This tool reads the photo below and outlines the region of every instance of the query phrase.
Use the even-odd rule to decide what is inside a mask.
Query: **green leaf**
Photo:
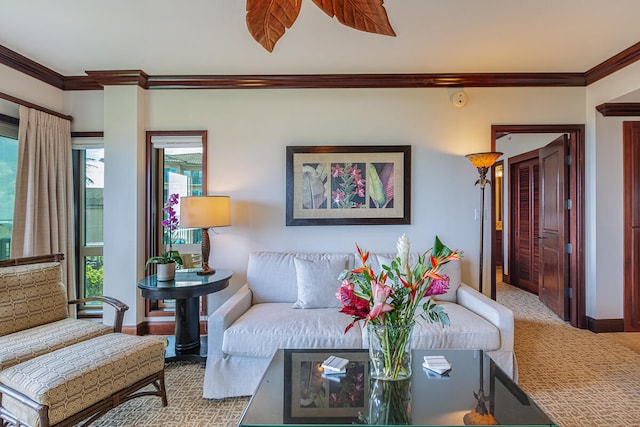
[[[302,178],[302,204],[304,209],[317,209],[324,203],[326,199],[325,186],[321,176],[316,168],[307,165],[303,165]]]
[[[370,162],[368,165],[368,184],[369,196],[374,202],[377,207],[382,207],[386,203],[387,199],[383,184],[374,165]]]

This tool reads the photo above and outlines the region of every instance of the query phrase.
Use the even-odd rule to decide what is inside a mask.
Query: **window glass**
[[[103,295],[104,270],[103,265],[103,220],[104,200],[103,196],[104,188],[104,148],[76,148],[74,152],[75,159],[74,163],[77,187],[76,196],[77,222],[76,227],[79,258],[77,262],[78,292],[78,297],[90,297]],[[100,302],[90,302],[85,304],[85,308],[93,308],[102,306]]]
[[[0,260],[10,258],[10,245],[13,222],[13,217],[15,194],[15,185],[17,165],[18,145],[17,139],[0,135],[0,234]]]
[[[159,201],[162,206],[170,195],[176,193],[181,197],[190,196],[199,196],[203,194],[202,187],[202,147],[188,147],[168,148],[164,148],[163,195],[163,200]],[[191,244],[201,244],[201,229],[190,229],[178,228],[174,234],[174,243],[178,245]],[[179,217],[179,203],[175,208]],[[164,236],[165,241],[168,236]],[[163,243],[168,244],[168,240]],[[180,251],[180,247],[175,248]]]

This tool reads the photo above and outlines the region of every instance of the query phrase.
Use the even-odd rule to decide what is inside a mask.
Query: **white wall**
[[[474,219],[474,209],[479,208],[480,194],[474,184],[478,173],[463,155],[490,149],[490,125],[497,123],[584,123],[584,88],[489,88],[465,89],[470,99],[466,107],[458,109],[450,105],[447,89],[267,90],[149,90],[149,130],[205,129],[209,130],[208,163],[208,186],[210,194],[228,194],[232,197],[233,226],[219,229],[212,242],[213,250],[212,265],[231,268],[234,272],[231,289],[211,297],[213,307],[243,283],[248,254],[253,250],[352,251],[356,242],[365,249],[394,251],[396,236],[407,232],[416,250],[426,250],[437,233],[447,244],[464,250],[463,279],[476,286],[479,248],[479,224]],[[290,145],[345,145],[349,144],[409,144],[413,146],[413,220],[410,226],[347,226],[285,227],[285,146]],[[485,226],[485,248],[489,247],[489,228]]]
[[[587,315],[596,319],[618,319],[623,317],[624,278],[623,273],[623,224],[622,121],[621,117],[604,117],[594,108],[603,103],[615,100],[640,88],[640,62],[637,62],[593,84],[587,88],[586,116],[587,120],[586,145],[587,174],[586,185],[586,240]]]
[[[622,317],[622,268],[619,262],[622,246],[622,232],[611,228],[613,219],[622,218],[621,179],[619,172],[622,146],[617,123],[612,131],[597,119],[595,106],[625,95],[640,88],[640,62],[585,88],[468,88],[469,104],[461,110],[451,107],[446,89],[263,90],[147,90],[149,100],[147,130],[205,129],[209,130],[209,193],[232,195],[234,226],[218,230],[213,239],[213,265],[234,269],[232,288],[212,298],[214,306],[243,283],[247,256],[252,250],[352,250],[355,242],[373,250],[390,250],[398,234],[407,232],[417,249],[426,249],[437,232],[449,244],[464,249],[463,278],[474,286],[477,282],[478,223],[473,220],[473,210],[479,206],[479,194],[473,183],[478,176],[463,154],[489,149],[491,124],[587,123],[587,199],[586,238],[587,315],[597,319]],[[284,146],[297,145],[356,144],[411,144],[414,148],[413,175],[413,224],[405,226],[361,227],[284,227],[285,188],[284,169]],[[73,130],[101,130],[104,111],[102,92],[68,92],[63,95],[65,112],[74,116]],[[10,93],[53,108],[60,107],[59,92],[45,85],[41,99],[32,98],[31,85],[9,86],[21,89]],[[17,77],[14,72],[0,68],[0,88]],[[610,259],[611,263],[598,263],[596,259]],[[18,80],[33,79],[17,76]],[[134,286],[122,283],[115,286]]]
[[[0,91],[8,95],[60,112],[64,112],[63,107],[64,92],[61,90],[4,65],[0,64]],[[17,118],[18,112],[17,106],[13,109],[6,106],[0,109],[0,113],[11,115]]]

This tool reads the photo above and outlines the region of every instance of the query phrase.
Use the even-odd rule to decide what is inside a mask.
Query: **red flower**
[[[355,293],[353,289],[353,284],[346,280],[344,280],[341,287],[339,289],[337,295],[343,306],[340,312],[351,316],[354,318],[353,322],[346,327],[345,333],[354,326],[356,322],[362,319],[366,319],[369,314],[369,301],[359,297]]]

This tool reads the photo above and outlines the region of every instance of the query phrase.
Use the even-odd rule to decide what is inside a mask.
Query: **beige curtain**
[[[13,258],[62,252],[66,255],[63,267],[63,281],[67,286],[69,298],[75,298],[73,205],[70,121],[36,110],[20,106],[18,158],[16,185],[14,219],[11,243],[11,257]]]

